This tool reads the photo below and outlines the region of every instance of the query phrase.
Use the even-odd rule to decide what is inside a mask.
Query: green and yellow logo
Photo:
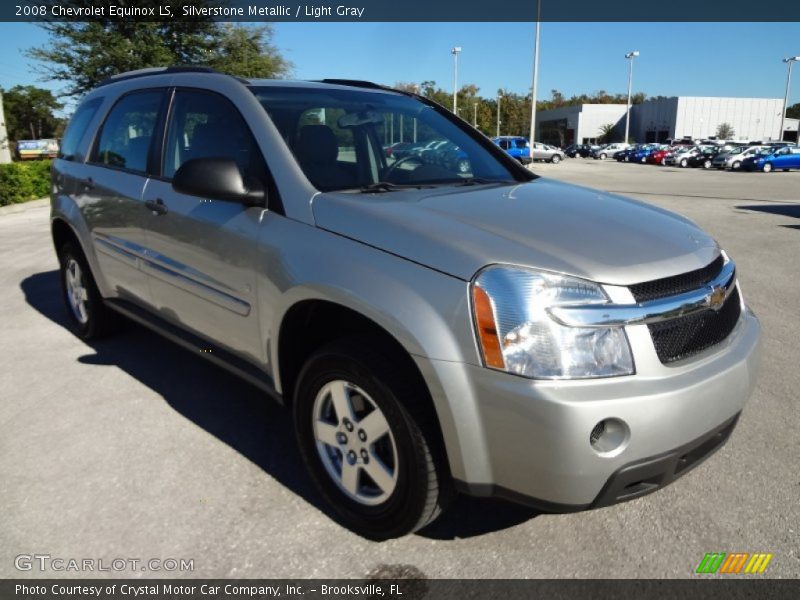
[[[773,557],[773,553],[729,553],[719,552],[717,553],[706,553],[696,570],[697,574],[713,574],[717,573],[726,574],[749,574],[764,573],[769,563]]]

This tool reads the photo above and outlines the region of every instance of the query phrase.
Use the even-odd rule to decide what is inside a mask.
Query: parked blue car
[[[632,162],[645,163],[648,155],[658,149],[659,145],[657,144],[645,144],[638,149],[631,155],[630,160]]]
[[[530,145],[526,138],[518,136],[501,136],[492,138],[493,142],[508,153],[512,157],[516,159],[523,164],[528,164],[532,162]]]
[[[758,170],[768,173],[776,169],[787,171],[791,169],[800,169],[800,147],[796,146],[792,147],[787,146],[778,148],[767,148],[744,160],[741,165],[741,169],[750,171],[754,170]]]

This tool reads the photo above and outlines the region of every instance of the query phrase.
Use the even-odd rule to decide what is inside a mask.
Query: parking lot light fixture
[[[454,46],[451,51],[454,57],[454,75],[453,98],[453,113],[457,115],[457,103],[458,81],[458,56],[462,49],[460,46]]]
[[[499,137],[500,135],[500,123],[501,125],[500,116],[500,106],[502,95],[501,91],[498,89],[497,100],[497,119],[496,136]]]
[[[536,113],[538,72],[539,58],[540,38],[541,20],[541,0],[537,1],[537,18],[536,23],[533,56],[532,84],[531,89],[531,117],[529,139],[532,158],[533,147],[536,131]]]
[[[778,141],[783,141],[786,113],[790,89],[792,69],[793,63],[800,61],[800,56],[795,56],[793,57],[788,57],[783,59],[783,63],[788,63],[788,70],[785,93],[782,112],[781,115],[781,123],[778,137]],[[800,144],[800,132],[798,135],[797,143]]]
[[[629,139],[630,114],[631,106],[632,81],[633,65],[633,59],[639,56],[639,51],[631,51],[624,56],[629,62],[628,92],[627,102],[626,117],[625,136],[623,143],[627,144]]]

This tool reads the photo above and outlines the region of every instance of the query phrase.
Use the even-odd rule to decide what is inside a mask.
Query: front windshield
[[[409,96],[352,89],[265,86],[250,88],[268,113],[311,183],[322,191],[359,189],[378,184],[387,186],[424,186],[479,182],[515,181],[515,176],[488,151],[462,129],[429,106]]]

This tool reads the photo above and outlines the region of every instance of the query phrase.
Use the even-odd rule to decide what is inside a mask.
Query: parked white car
[[[747,158],[753,156],[763,149],[767,148],[767,146],[743,146],[745,145],[734,148],[729,152],[720,154],[713,159],[712,164],[715,168],[737,170],[741,167],[742,162]]]
[[[630,146],[629,144],[621,143],[613,143],[602,147],[594,151],[593,156],[596,159],[604,160],[607,158],[612,157],[617,152],[628,149]]]

